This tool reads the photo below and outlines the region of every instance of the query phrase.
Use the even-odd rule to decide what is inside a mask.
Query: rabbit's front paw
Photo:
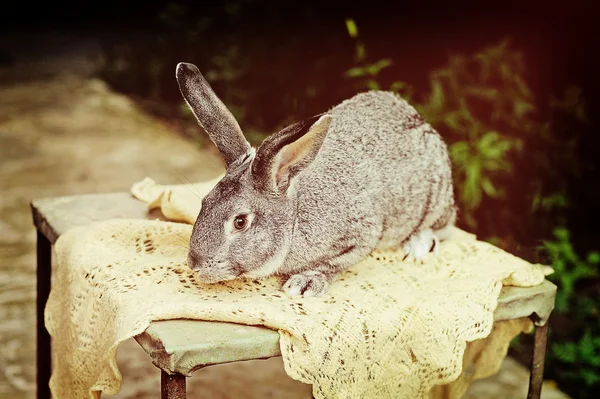
[[[313,271],[308,271],[291,276],[283,286],[284,292],[291,296],[315,297],[322,296],[326,292],[329,285],[329,280],[323,272]]]
[[[423,261],[430,252],[438,253],[439,243],[439,238],[435,235],[431,229],[425,229],[412,235],[404,245],[403,249],[405,256],[403,260],[408,258],[410,260],[423,262]]]

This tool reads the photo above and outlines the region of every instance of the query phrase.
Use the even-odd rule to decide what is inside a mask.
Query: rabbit
[[[277,275],[285,277],[283,289],[289,296],[316,297],[324,295],[339,273],[365,259],[373,250],[403,250],[409,259],[422,261],[431,252],[437,252],[439,242],[447,237],[456,221],[457,209],[455,205],[450,157],[442,137],[399,95],[383,91],[362,92],[323,113],[293,124],[268,137],[255,149],[247,142],[236,120],[216,95],[195,65],[179,62],[176,69],[176,78],[182,95],[198,121],[222,155],[226,168],[225,174],[202,200],[201,209],[193,227],[187,259],[188,265],[205,284],[241,278],[255,279]]]

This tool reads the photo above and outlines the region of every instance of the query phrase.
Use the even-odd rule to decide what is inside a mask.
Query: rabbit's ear
[[[252,165],[252,175],[255,186],[259,191],[281,195],[285,193],[296,176],[313,161],[320,149],[328,130],[332,117],[327,114],[321,114],[289,126],[265,139],[257,151],[255,160]]]
[[[236,120],[226,107],[219,99],[195,65],[187,63],[178,63],[176,70],[176,77],[181,93],[200,124],[221,153],[227,167],[237,159],[250,151],[251,147],[244,137],[242,132]]]

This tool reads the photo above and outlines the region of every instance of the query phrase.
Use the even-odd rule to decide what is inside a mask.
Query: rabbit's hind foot
[[[431,252],[438,253],[440,240],[436,234],[430,229],[425,229],[412,234],[404,244],[403,247],[403,251],[405,254],[404,260],[423,263],[425,259]]]

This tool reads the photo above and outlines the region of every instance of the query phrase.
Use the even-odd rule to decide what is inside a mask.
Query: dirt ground
[[[92,77],[103,58],[94,42],[53,34],[40,37],[25,35],[16,40],[4,37],[0,38],[0,53],[9,52],[11,62],[0,66],[0,362],[0,398],[22,399],[35,397],[35,236],[28,203],[36,198],[74,194],[127,191],[132,183],[149,176],[161,183],[183,183],[211,178],[222,171],[221,161],[213,150],[198,150],[194,144],[169,131],[167,127],[145,114],[129,99],[110,90],[105,83]],[[238,398],[310,398],[310,387],[292,380],[286,375],[280,358],[209,367],[196,373],[189,381],[188,397]],[[118,358],[123,377],[123,388],[116,398],[138,398],[159,397],[160,374],[134,340],[130,340],[119,349]],[[507,359],[498,375],[474,384],[468,394],[468,398],[521,398],[526,396],[528,371],[512,359]],[[547,383],[542,396],[547,399],[567,397]],[[37,45],[37,57],[25,56],[18,49]]]

